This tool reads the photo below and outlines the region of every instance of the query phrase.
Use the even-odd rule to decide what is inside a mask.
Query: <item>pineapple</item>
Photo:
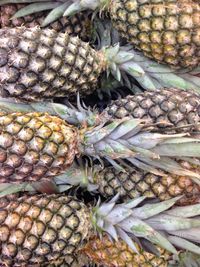
[[[89,257],[91,261],[98,264],[102,264],[107,267],[143,267],[167,267],[169,262],[172,258],[172,254],[161,248],[157,247],[158,253],[159,251],[160,256],[156,256],[141,249],[138,244],[135,244],[139,252],[139,255],[129,248],[125,242],[120,240],[116,242],[116,241],[112,242],[107,236],[103,236],[101,239],[96,237],[92,238],[84,247],[81,252]]]
[[[142,57],[126,47],[122,48],[117,45],[110,47],[104,47],[98,51],[94,50],[89,44],[82,41],[79,38],[70,36],[66,33],[59,33],[53,30],[48,29],[30,28],[25,28],[24,27],[11,29],[7,28],[0,30],[0,95],[3,97],[13,97],[19,100],[26,101],[39,101],[53,98],[54,97],[69,97],[79,93],[84,96],[92,93],[96,89],[99,79],[104,71],[111,72],[118,80],[123,81],[126,72],[134,77],[144,88],[155,90],[158,85],[168,86],[177,85],[177,87],[183,89],[190,88],[199,91],[200,79],[196,77],[195,82],[190,78],[174,74],[167,68],[163,68],[148,61],[145,61]]]
[[[151,165],[155,164],[156,168],[151,167],[151,171],[157,172],[157,164],[162,164],[162,158],[164,158],[164,167],[167,160],[171,162],[173,157],[179,157],[181,152],[182,157],[192,158],[200,156],[198,149],[200,145],[200,140],[198,137],[190,138],[187,133],[174,134],[160,134],[157,130],[157,125],[155,126],[151,123],[130,118],[118,120],[104,120],[104,123],[96,127],[89,127],[85,125],[79,128],[67,123],[65,120],[47,113],[37,112],[18,112],[6,113],[2,112],[0,115],[0,125],[1,129],[0,136],[0,183],[15,183],[37,181],[43,178],[49,178],[63,173],[73,162],[76,156],[85,155],[97,158],[105,158],[112,161],[119,159],[132,158],[136,161],[142,159]],[[199,174],[188,170],[177,168],[178,173],[182,171],[185,175],[189,175],[195,178],[200,178]],[[142,140],[138,144],[138,138]]]
[[[159,92],[147,92],[114,101],[101,115],[96,111],[83,109],[79,103],[80,111],[60,104],[46,103],[19,104],[8,100],[1,99],[0,106],[1,112],[0,116],[1,136],[0,179],[1,183],[37,181],[41,179],[59,175],[66,171],[73,161],[75,156],[82,154],[94,157],[104,157],[116,167],[121,168],[117,162],[121,159],[125,159],[135,166],[148,173],[154,173],[156,177],[166,176],[166,172],[173,174],[172,181],[178,176],[182,176],[185,183],[188,184],[187,176],[192,178],[196,183],[196,178],[200,178],[198,167],[199,163],[199,136],[195,134],[199,129],[199,96],[195,93],[172,89],[164,89]]]
[[[11,4],[0,7],[0,28],[10,27],[13,28],[23,26],[30,28],[41,25],[48,12],[46,11],[41,12],[25,16],[25,17],[21,18],[11,19],[17,11],[24,7],[28,6],[24,4]],[[80,14],[70,17],[69,19],[65,17],[60,18],[56,21],[51,23],[48,27],[48,28],[53,29],[58,32],[66,32],[69,34],[74,36],[79,35],[81,39],[86,40],[88,35],[91,30],[91,22],[89,18],[87,13],[80,13]]]
[[[112,166],[100,168],[98,165],[91,167],[83,167],[75,164],[63,174],[56,177],[53,180],[58,187],[58,191],[62,192],[62,186],[65,185],[81,186],[83,188],[87,188],[88,191],[94,192],[98,191],[103,197],[108,198],[113,197],[118,193],[123,201],[127,201],[140,196],[144,196],[150,198],[156,198],[162,201],[170,199],[174,197],[181,196],[183,197],[177,202],[177,205],[184,205],[200,203],[200,185],[198,184],[189,177],[185,175],[176,175],[165,172],[164,174],[160,175],[145,171],[133,166],[130,164],[121,171]],[[196,166],[195,172],[200,173],[199,166]]]
[[[164,63],[177,68],[193,68],[199,65],[200,61],[200,5],[199,1],[189,0],[116,0],[107,0],[103,1],[99,0],[78,0],[66,9],[64,16],[67,15],[73,14],[81,10],[89,9],[96,10],[108,10],[112,20],[113,24],[123,37],[124,37],[146,56],[151,58],[159,62]]]
[[[165,249],[171,253],[178,254],[173,244],[180,249],[187,249],[192,252],[200,254],[200,248],[191,242],[199,242],[199,236],[194,234],[194,227],[196,227],[195,232],[199,232],[200,222],[196,218],[200,213],[199,205],[178,208],[173,206],[178,198],[159,203],[138,205],[144,201],[144,197],[139,198],[123,204],[116,204],[117,197],[109,202],[102,204],[98,203],[93,207],[88,207],[82,202],[73,197],[60,195],[42,195],[26,196],[11,201],[0,210],[0,242],[1,246],[0,263],[13,267],[20,266],[35,266],[34,264],[42,266],[48,263],[55,262],[71,256],[75,254],[79,254],[88,242],[97,232],[105,234],[111,238],[121,238],[133,251],[138,252],[139,247],[129,238],[133,236],[143,244],[151,249],[154,249],[149,245],[152,243]],[[184,212],[190,210],[187,216]],[[167,256],[167,252],[163,253]],[[88,253],[88,247],[86,247]]]

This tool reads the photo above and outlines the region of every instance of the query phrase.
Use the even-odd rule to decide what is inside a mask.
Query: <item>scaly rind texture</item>
[[[144,251],[136,244],[135,244],[140,254],[137,254],[128,247],[123,241],[119,240],[118,242],[114,241],[112,242],[105,235],[100,239],[97,237],[92,238],[84,247],[82,251],[84,253],[94,262],[98,264],[102,264],[107,267],[167,267],[169,261],[171,257],[171,254],[167,252],[163,249],[158,247],[157,248],[161,256],[159,257]]]
[[[1,248],[0,262],[11,267],[24,266],[44,266],[41,264],[58,261],[64,257],[68,257],[71,258],[71,265],[74,260],[73,255],[78,247],[82,247],[87,238],[91,233],[90,211],[85,205],[74,198],[65,196],[53,195],[47,196],[37,195],[32,197],[26,196],[9,202],[0,212],[0,250]],[[69,261],[68,264],[71,266]]]
[[[86,43],[82,41],[77,37],[71,37],[66,33],[59,33],[53,30],[34,28],[29,29],[25,28],[17,28],[13,29],[0,29],[0,94],[3,96],[15,97],[19,99],[29,101],[33,100],[37,101],[54,97],[61,97],[73,95],[78,92],[84,94],[88,94],[94,91],[98,78],[104,67],[103,60],[103,56],[94,50]]]
[[[143,1],[139,0],[112,0],[110,3],[110,13],[114,26],[119,30],[120,34],[133,44],[147,56],[154,59],[159,62],[165,63],[176,67],[183,68],[194,67],[200,64],[200,4],[198,1],[188,0],[147,0]]]
[[[177,127],[187,126],[192,123],[191,129],[187,127],[186,130],[200,130],[200,125],[198,124],[200,121],[200,96],[194,92],[188,91],[183,91],[178,89],[172,88],[165,88],[158,91],[148,91],[131,96],[127,96],[126,98],[116,100],[111,103],[106,110],[112,118],[123,118],[127,116],[131,116],[134,118],[142,119],[146,119],[152,123],[158,123],[158,128],[161,130],[167,131],[167,128],[172,126]],[[184,128],[177,129],[173,129],[177,132],[184,132]]]
[[[38,113],[13,113],[8,115],[0,114],[0,126],[1,130],[0,147],[0,182],[11,182],[36,181],[44,177],[54,176],[66,169],[72,163],[77,152],[77,139],[78,133],[76,128],[67,124],[60,118],[43,113]]]
[[[94,265],[89,265],[89,259],[87,256],[80,253],[76,254],[70,254],[62,258],[62,257],[55,261],[51,261],[43,264],[34,265],[34,267],[94,267]],[[28,266],[27,265],[23,267],[32,267],[32,265]]]
[[[129,168],[125,168],[125,172],[118,171],[113,167],[106,167],[102,170],[95,173],[94,182],[99,186],[98,190],[103,196],[108,197],[112,197],[119,193],[121,197],[125,200],[132,199],[141,196],[145,196],[151,198],[158,198],[162,201],[178,196],[184,196],[184,198],[180,199],[179,204],[191,204],[190,202],[199,202],[200,198],[200,186],[198,185],[189,178],[185,176],[178,176],[170,174],[166,174],[166,176],[161,176],[140,170],[133,166]]]
[[[26,6],[28,5],[24,4],[9,4],[0,7],[0,28],[9,27],[13,28],[16,27],[24,26],[28,28],[31,28],[37,26],[41,26],[42,22],[49,12],[49,11],[38,12],[24,17],[15,19],[11,19],[17,11]],[[61,17],[56,21],[47,26],[49,27],[47,28],[53,29],[58,32],[66,32],[71,35],[75,36],[79,35],[84,41],[88,35],[88,33],[90,30],[91,23],[87,14],[88,13],[80,13],[69,18],[65,17]]]

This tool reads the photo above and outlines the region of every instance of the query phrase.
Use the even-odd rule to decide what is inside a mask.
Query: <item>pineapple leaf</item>
[[[174,205],[182,196],[178,197],[176,197],[169,200],[164,201],[160,203],[151,204],[147,204],[139,208],[137,208],[133,210],[132,215],[143,220],[149,218],[158,214],[168,209]]]
[[[127,233],[118,227],[117,230],[119,236],[124,242],[125,240],[125,242],[135,253],[139,254],[139,252],[131,238],[129,237]]]
[[[146,220],[147,223],[153,227],[154,227],[155,225],[158,230],[172,231],[184,229],[188,229],[196,227],[200,227],[200,220],[196,219],[190,219],[182,217],[172,216],[173,215],[161,214],[163,215],[158,215],[156,216]]]
[[[123,220],[130,216],[132,214],[132,210],[127,208],[124,206],[122,206],[118,205],[115,209],[111,210],[109,214],[107,215],[106,220],[107,221],[108,221],[113,225],[118,224]]]
[[[104,230],[116,241],[118,241],[118,235],[116,229],[116,227],[115,227],[111,224],[107,222],[105,222],[104,226]]]
[[[157,168],[168,172],[177,175],[189,176],[190,177],[200,179],[200,175],[199,174],[189,170],[185,169],[179,164],[174,160],[170,158],[166,157],[160,157],[160,159],[154,159],[146,158],[141,155],[140,155],[138,156],[137,157],[138,161],[135,159],[129,158],[128,160],[136,166],[144,170],[146,170],[155,174],[158,174],[158,172]],[[154,171],[153,167],[156,167]],[[163,175],[161,172],[160,175]]]
[[[35,190],[32,186],[31,184],[25,183],[18,184],[14,185],[16,184],[12,184],[6,183],[8,184],[0,184],[0,197],[4,197],[4,196],[20,192],[27,191],[35,191]]]
[[[34,3],[37,1],[35,0],[1,0],[0,5],[0,6],[3,5],[13,3],[19,4],[22,3]],[[49,0],[37,0],[38,4],[40,2],[49,2]]]
[[[132,233],[137,237],[142,237],[159,246],[175,254],[177,254],[177,252],[175,248],[166,238],[156,231],[150,226],[145,222],[139,219],[134,217],[130,217],[122,222],[120,225],[126,232]]]
[[[187,218],[191,217],[198,216],[200,215],[200,204],[195,204],[197,205],[193,205],[182,207],[177,207],[171,210],[165,212],[169,215],[171,215],[178,216]]]
[[[51,23],[55,21],[59,18],[62,17],[63,13],[64,15],[64,12],[69,5],[69,2],[65,2],[67,3],[63,3],[61,6],[61,4],[53,9],[47,16],[44,20],[42,24],[42,27],[45,27]]]
[[[193,228],[185,230],[183,229],[184,230],[169,231],[169,234],[174,236],[178,236],[180,237],[194,242],[200,244],[200,228]]]
[[[141,123],[143,121],[137,120],[126,120],[128,121],[124,121],[124,123],[118,126],[117,131],[114,131],[114,132],[110,134],[110,137],[114,140],[116,140],[122,137],[127,135],[130,131],[132,135],[133,134],[132,130],[134,129],[132,128],[138,127]]]
[[[168,236],[168,240],[177,247],[182,249],[187,250],[200,255],[200,247],[182,238],[174,236]]]
[[[140,157],[138,155],[137,158],[127,158],[128,161],[135,166],[145,171],[150,172],[157,175],[164,176],[167,174],[161,171],[156,168],[155,168],[149,164],[144,163],[146,162],[141,162],[140,160],[136,159]],[[154,162],[156,159],[151,160]],[[149,160],[150,159],[147,159],[147,163]]]
[[[12,18],[11,19],[21,18],[22,17],[35,13],[42,11],[43,11],[55,8],[56,7],[60,4],[58,3],[54,3],[50,1],[50,2],[43,3],[39,4],[37,3],[31,4],[22,8],[16,12]]]
[[[76,3],[71,4],[65,11],[63,14],[63,16],[71,16],[84,10],[85,8],[82,7],[79,2],[74,2]]]
[[[131,200],[125,204],[122,205],[125,206],[127,208],[132,209],[136,207],[137,206],[146,199],[146,196],[140,196],[142,197],[135,198],[132,200]]]
[[[162,144],[154,148],[153,151],[161,156],[180,157],[180,155],[187,157],[199,157],[200,155],[200,140],[196,138],[196,142],[190,142],[190,138],[188,141],[188,143],[184,142],[176,144]]]

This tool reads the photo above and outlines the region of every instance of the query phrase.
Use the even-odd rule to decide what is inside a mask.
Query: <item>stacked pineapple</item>
[[[200,60],[200,41],[199,37],[200,7],[198,1],[189,0],[167,1],[111,0],[39,1],[1,0],[0,29],[0,91],[2,97],[10,97],[31,103],[16,103],[11,100],[1,99],[0,106],[0,190],[0,247],[1,251],[0,262],[3,266],[82,266],[89,263],[102,264],[109,267],[138,266],[166,267],[170,264],[175,266],[174,258],[182,259],[181,249],[199,255],[200,209],[199,163],[200,151],[199,124],[200,96],[189,89],[199,91],[200,85],[197,69],[188,74],[180,70],[178,74],[172,72],[171,67],[179,68],[191,68],[198,67]],[[97,88],[99,76],[106,71],[121,82],[130,83],[127,75],[132,75],[144,89],[155,90],[130,96],[114,101],[101,113],[83,108],[78,101],[78,109],[50,102],[40,102],[47,99],[69,97],[79,92],[83,95],[91,94]],[[84,39],[90,22],[86,13],[76,14],[68,20],[67,16],[89,8],[93,10],[108,11],[114,25],[124,37],[146,56],[159,62],[155,63],[129,47],[112,46],[104,47],[98,51],[77,37],[72,37],[68,34],[78,35]],[[99,202],[87,205],[77,198],[63,193],[72,186],[79,185],[112,200],[103,203]],[[75,158],[85,155],[92,160],[104,160],[104,166],[92,163],[86,166],[73,165]],[[158,63],[167,63],[170,67],[164,66]],[[174,85],[188,91],[173,88]],[[196,265],[199,257],[194,256]]]

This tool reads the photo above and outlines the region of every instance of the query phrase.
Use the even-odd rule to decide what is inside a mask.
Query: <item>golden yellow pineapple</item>
[[[99,204],[93,207],[88,207],[82,202],[73,197],[61,195],[36,195],[32,196],[26,195],[20,198],[11,199],[7,204],[2,205],[0,212],[0,246],[1,250],[0,259],[0,264],[4,264],[11,267],[26,266],[46,266],[60,262],[64,263],[67,258],[73,262],[74,255],[83,255],[83,251],[92,258],[90,260],[98,261],[99,255],[109,267],[109,259],[106,260],[97,250],[97,246],[105,249],[103,253],[107,253],[107,247],[112,248],[111,244],[106,238],[101,242],[97,239],[88,244],[89,240],[98,233],[106,234],[111,238],[116,235],[129,245],[130,249],[122,242],[113,244],[120,250],[125,248],[127,255],[121,254],[119,260],[120,262],[125,257],[127,262],[130,262],[130,257],[137,257],[137,259],[144,263],[148,260],[158,264],[165,263],[164,259],[167,260],[170,254],[160,249],[162,257],[159,258],[142,251],[130,238],[134,236],[140,239],[143,245],[145,238],[148,245],[152,243],[165,249],[170,250],[168,252],[178,254],[173,244],[182,249],[187,249],[200,255],[200,248],[194,244],[191,247],[192,237],[191,232],[195,226],[197,232],[200,223],[196,216],[199,216],[200,212],[196,206],[188,206],[179,208],[173,207],[178,198],[163,202],[151,204],[142,204],[144,197],[139,198],[123,204],[115,204],[116,198],[107,203]],[[189,209],[188,219],[186,214],[185,216],[186,224],[183,223],[182,214]],[[142,253],[141,256],[133,254],[133,251]],[[116,248],[111,256],[115,257]],[[170,227],[167,225],[170,217]],[[91,246],[94,252],[91,256]],[[162,225],[158,222],[162,218]],[[183,234],[184,238],[178,237]],[[194,238],[198,239],[198,235]],[[186,239],[188,243],[185,245]]]
[[[173,174],[166,173],[165,176],[161,176],[140,170],[135,167],[131,166],[129,168],[125,168],[125,171],[118,172],[114,167],[108,167],[94,174],[94,183],[98,186],[98,190],[103,196],[108,197],[113,196],[119,192],[123,199],[132,199],[141,196],[145,196],[151,198],[158,198],[162,201],[178,196],[185,196],[179,203],[191,204],[196,202],[199,203],[200,201],[200,186],[193,181],[189,177],[185,176],[171,175]]]
[[[42,264],[61,259],[65,256],[69,257],[74,253],[77,246],[81,244],[88,234],[86,228],[90,231],[89,216],[87,209],[83,204],[72,198],[61,196],[38,196],[28,197],[28,196],[13,200],[5,207],[1,209],[0,222],[1,255],[1,262],[10,266],[22,266],[34,264]],[[85,233],[81,232],[85,228]]]
[[[193,67],[198,66],[200,62],[199,58],[200,44],[200,3],[192,0],[168,0],[160,1],[150,0],[146,1],[119,0],[115,1],[111,1],[109,8],[114,25],[127,40],[132,43],[147,56],[156,60],[156,61],[172,65],[178,67]]]

